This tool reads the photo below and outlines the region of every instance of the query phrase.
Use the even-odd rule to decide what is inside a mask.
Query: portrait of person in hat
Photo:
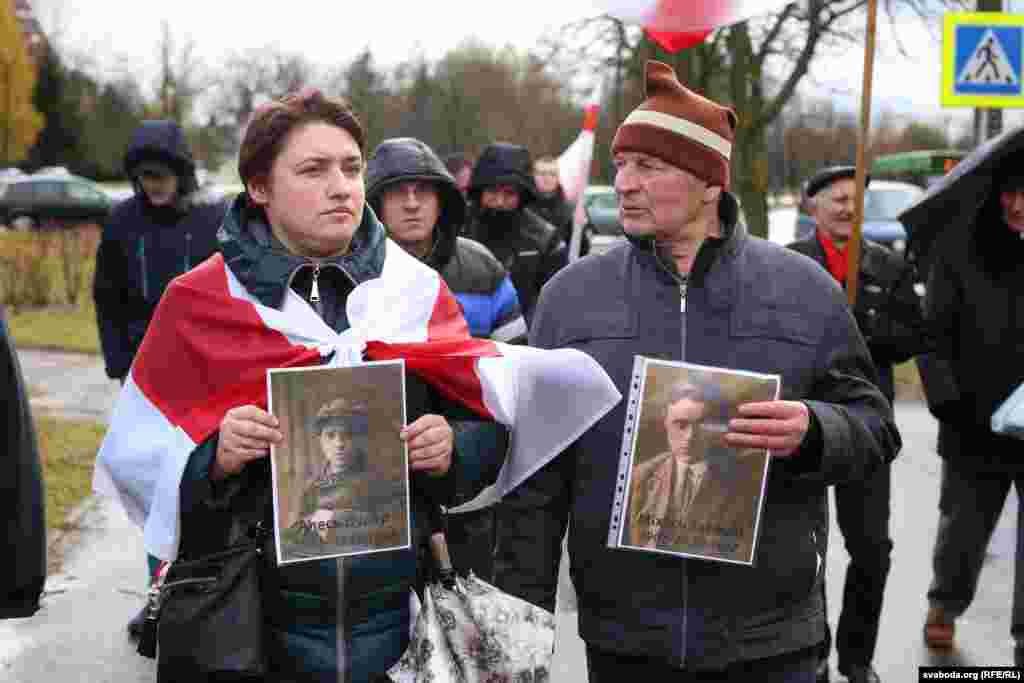
[[[838,522],[850,557],[836,639],[839,671],[853,680],[876,680],[872,665],[880,622],[884,590],[891,563],[892,540],[889,533],[891,469],[888,465],[877,468],[865,478],[837,484],[834,489]],[[877,385],[891,404],[895,401],[894,366],[927,350],[921,303],[914,290],[912,274],[899,254],[883,245],[861,238],[857,293],[853,313],[868,348],[877,374]],[[856,166],[825,166],[806,181],[807,209],[817,225],[814,234],[790,244],[789,248],[809,257],[830,274],[840,287],[846,290],[850,247],[856,219],[855,192]],[[827,682],[832,633],[826,624],[826,637],[821,647],[818,680]]]
[[[394,527],[401,519],[403,483],[370,471],[368,464],[369,442],[369,406],[361,401],[337,397],[324,403],[313,418],[310,433],[314,442],[312,451],[320,456],[308,468],[299,519],[288,527],[285,538],[288,542],[303,545],[313,545],[316,552],[322,552],[321,544],[337,545],[339,551],[349,551],[372,546],[382,526]]]
[[[825,616],[820,567],[827,548],[827,485],[858,478],[896,456],[901,442],[888,402],[875,385],[873,364],[841,292],[827,272],[803,256],[747,233],[731,188],[730,160],[739,121],[732,110],[685,87],[668,64],[650,60],[645,66],[644,99],[620,124],[611,145],[625,244],[571,264],[552,277],[540,295],[530,328],[530,345],[542,348],[574,347],[591,355],[607,372],[623,395],[630,396],[635,355],[726,369],[781,375],[780,399],[742,402],[721,438],[733,449],[769,449],[771,459],[753,566],[608,547],[609,522],[619,481],[618,466],[630,401],[622,401],[531,478],[503,498],[497,514],[495,585],[535,604],[553,609],[563,538],[568,527],[569,570],[577,593],[579,631],[585,643],[589,683],[629,680],[756,680],[763,683],[813,680],[817,662],[814,648],[824,639]]]

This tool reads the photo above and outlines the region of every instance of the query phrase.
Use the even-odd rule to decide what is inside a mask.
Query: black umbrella
[[[1016,155],[1021,155],[1021,169],[1024,170],[1024,126],[1019,126],[985,142],[956,165],[950,172],[935,183],[914,203],[898,216],[908,233],[908,259],[915,263],[922,278],[926,278],[931,261],[931,252],[940,235],[947,229],[966,230],[970,228],[982,206],[992,194],[994,176],[1008,159]]]

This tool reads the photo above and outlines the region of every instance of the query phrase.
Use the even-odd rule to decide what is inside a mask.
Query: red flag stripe
[[[322,359],[318,350],[292,344],[283,334],[266,326],[252,305],[229,296],[223,257],[218,253],[189,273],[174,280],[161,300],[132,370],[132,377],[142,393],[175,425],[183,429],[194,442],[200,443],[218,428],[220,420],[229,407],[250,403],[266,406],[265,368],[316,364]],[[173,367],[163,361],[175,358]],[[197,405],[196,396],[207,397]]]

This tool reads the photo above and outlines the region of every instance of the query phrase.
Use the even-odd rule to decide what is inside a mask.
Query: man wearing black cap
[[[867,350],[836,284],[813,262],[778,245],[748,235],[730,188],[730,160],[738,122],[733,111],[686,88],[667,64],[653,61],[646,63],[645,100],[624,119],[611,144],[621,219],[628,241],[602,254],[580,259],[554,276],[542,291],[530,330],[530,344],[542,348],[576,348],[596,359],[625,397],[630,394],[636,355],[782,376],[780,400],[744,402],[721,438],[729,449],[771,449],[771,459],[753,566],[608,547],[609,525],[619,480],[618,468],[630,403],[622,401],[498,504],[495,582],[502,589],[550,610],[554,605],[563,536],[567,527],[571,577],[577,592],[579,632],[585,642],[589,683],[633,681],[750,681],[784,683],[813,680],[825,621],[821,568],[827,549],[827,485],[857,478],[895,457],[901,443],[887,401],[873,383],[874,373]]]
[[[850,556],[836,641],[840,671],[854,683],[879,680],[871,665],[876,643],[892,544],[888,530],[890,510],[890,466],[882,465],[864,479],[835,485],[837,520]],[[912,286],[912,279],[900,256],[881,245],[862,239],[856,303],[853,312],[878,374],[879,387],[891,404],[895,399],[893,365],[923,352],[923,324],[920,304]],[[847,279],[849,246],[855,222],[855,166],[835,166],[822,169],[806,183],[808,209],[818,225],[814,235],[789,245],[794,250],[813,258],[845,288]],[[826,626],[826,637],[821,646],[818,683],[827,682],[831,632]]]
[[[525,147],[506,143],[493,143],[485,148],[474,166],[469,185],[470,219],[467,228],[467,236],[484,244],[508,270],[518,293],[524,317],[528,324],[541,286],[567,262],[567,249],[556,228],[527,207],[537,199],[529,153]]]

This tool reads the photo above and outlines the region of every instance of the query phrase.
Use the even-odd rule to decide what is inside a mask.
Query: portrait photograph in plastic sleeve
[[[780,392],[780,376],[652,359],[636,356],[608,542],[609,547],[670,554],[747,565],[755,564],[758,531],[768,471],[769,453],[763,449],[736,449],[724,442],[729,423],[742,403],[775,400]]]
[[[360,363],[350,367],[273,369],[268,371],[269,411],[279,420],[284,442],[271,448],[275,536],[278,564],[282,564],[408,548],[410,541],[409,484],[406,444],[398,436],[405,423],[404,361]]]

